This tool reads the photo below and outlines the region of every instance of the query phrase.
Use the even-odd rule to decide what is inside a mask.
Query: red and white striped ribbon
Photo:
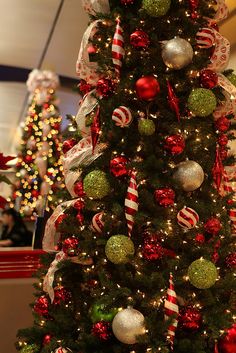
[[[120,24],[120,19],[117,19],[117,23],[114,36],[113,38],[112,47],[112,58],[115,69],[115,71],[118,77],[120,76],[120,73],[122,65],[122,61],[124,57],[125,52],[124,49],[124,45],[123,30]]]
[[[196,39],[198,47],[201,48],[208,49],[212,47],[215,43],[215,37],[214,30],[210,28],[203,28],[197,32]]]
[[[133,229],[134,221],[134,216],[136,213],[138,209],[138,195],[136,177],[136,172],[132,170],[131,175],[130,182],[128,188],[125,200],[125,216],[127,221],[128,233],[130,237]]]
[[[169,283],[169,287],[167,291],[167,297],[164,304],[165,312],[165,318],[166,320],[173,316],[174,315],[178,316],[179,312],[179,309],[177,301],[177,296],[174,288],[173,277],[172,273],[170,273]],[[172,322],[168,328],[168,339],[170,343],[171,347],[172,351],[174,347],[174,342],[175,334],[178,324],[178,319],[174,318]]]
[[[222,195],[225,195],[225,193],[232,193],[232,192],[236,194],[236,183],[232,181],[231,180],[236,178],[235,166],[229,167],[231,166],[227,166],[223,177],[224,177],[223,190]],[[234,236],[236,236],[236,209],[230,209],[229,212],[229,217],[231,221],[231,230],[232,230],[231,234]]]

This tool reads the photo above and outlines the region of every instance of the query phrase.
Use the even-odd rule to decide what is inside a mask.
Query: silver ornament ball
[[[135,344],[137,341],[137,336],[145,334],[144,318],[143,314],[137,310],[134,309],[130,307],[127,308],[117,313],[113,320],[112,325],[112,329],[115,336],[119,341],[125,344]]]
[[[188,192],[193,191],[199,188],[202,184],[204,180],[204,172],[202,168],[198,163],[194,161],[189,160],[187,161],[182,162],[177,166],[177,170],[174,173],[173,178],[176,183],[185,191]]]
[[[176,37],[168,41],[164,41],[163,43],[162,52],[162,58],[166,66],[175,70],[179,70],[185,67],[191,63],[194,55],[193,49],[189,42],[182,38]]]

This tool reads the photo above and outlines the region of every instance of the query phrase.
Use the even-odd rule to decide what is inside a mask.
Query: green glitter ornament
[[[146,136],[150,136],[154,134],[155,130],[155,124],[152,120],[146,119],[140,119],[138,123],[138,129],[140,134]]]
[[[110,185],[106,175],[107,174],[102,171],[99,170],[95,170],[86,175],[83,181],[84,192],[85,192],[87,196],[92,198],[95,199],[101,199],[108,195],[110,191]]]
[[[107,257],[112,263],[117,264],[124,264],[128,262],[129,262],[129,257],[134,255],[135,249],[134,250],[134,245],[131,239],[126,236],[122,235],[117,235],[110,237],[106,244],[105,251]]]
[[[102,303],[97,303],[93,305],[90,310],[90,314],[92,322],[106,321],[111,322],[118,311],[118,308],[112,308],[108,310],[104,304]]]
[[[215,284],[218,274],[217,269],[213,262],[201,258],[201,259],[196,260],[189,266],[188,270],[188,274],[190,282],[192,285],[199,289],[207,289],[211,287]]]
[[[40,350],[39,346],[38,346],[34,344],[28,345],[28,344],[24,346],[20,351],[20,353],[38,353]]]
[[[171,4],[171,0],[143,0],[142,6],[144,10],[148,13],[147,14],[153,17],[158,17],[163,16],[167,13],[170,8]]]
[[[217,102],[216,98],[214,94],[211,90],[203,88],[196,88],[198,89],[193,89],[188,99],[188,101],[187,105],[190,111],[195,115],[200,117],[204,117],[208,116],[213,113],[216,108],[217,104]]]
[[[234,74],[233,72],[231,73],[226,76],[229,81],[236,87],[236,74]]]

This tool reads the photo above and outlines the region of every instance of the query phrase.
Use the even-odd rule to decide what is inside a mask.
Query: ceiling
[[[6,65],[16,67],[31,69],[39,66],[45,69],[50,69],[56,72],[60,75],[72,78],[76,78],[75,69],[75,65],[82,36],[87,25],[88,19],[81,6],[81,1],[76,0],[0,0],[0,21],[1,25],[0,38],[0,65]],[[18,141],[19,132],[17,127],[23,118],[22,112],[25,108],[26,92],[25,84],[17,82],[1,82],[1,75],[0,77],[0,151],[7,153],[15,153],[15,148]],[[231,42],[232,48],[232,54],[229,66],[236,69],[236,38],[235,34],[236,24],[236,0],[226,0],[230,9],[230,16],[228,20],[224,22],[221,31]],[[62,116],[68,114],[75,114],[78,107],[78,95],[69,90],[63,88],[58,91]]]

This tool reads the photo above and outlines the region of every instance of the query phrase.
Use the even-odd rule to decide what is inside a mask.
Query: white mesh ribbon
[[[96,15],[96,13],[99,13],[108,14],[110,11],[109,1],[107,0],[82,0],[82,5],[85,11],[91,15]]]
[[[54,89],[55,90],[59,85],[59,79],[57,74],[51,71],[47,70],[42,70],[34,69],[29,75],[27,82],[26,81],[27,87],[29,92],[32,93],[37,89],[42,90]]]
[[[101,20],[97,20],[93,22],[92,22],[85,32],[82,39],[80,48],[77,61],[76,64],[76,72],[80,79],[81,79],[85,80],[88,84],[93,85],[95,86],[100,77],[98,73],[97,74],[98,64],[95,62],[90,62],[88,50],[89,41],[92,39],[97,30],[97,27],[98,23],[102,22]]]
[[[55,258],[50,265],[50,266],[47,273],[44,278],[43,285],[43,289],[49,296],[52,303],[54,300],[54,290],[53,285],[55,274],[58,268],[59,263],[66,259],[66,254],[62,251],[60,251],[60,252],[56,254]]]
[[[47,252],[56,252],[55,248],[57,244],[58,241],[55,223],[59,216],[63,214],[65,210],[66,209],[72,206],[76,201],[76,199],[68,201],[67,201],[57,206],[50,218],[48,220],[46,224],[45,231],[42,244],[43,250]]]
[[[66,154],[63,161],[63,167],[65,179],[65,184],[67,189],[73,198],[77,196],[74,191],[74,184],[79,178],[82,172],[79,166],[88,166],[102,154],[99,151],[100,147],[98,144],[93,152],[91,136],[83,139],[70,150]],[[72,170],[75,169],[77,170]]]
[[[217,11],[215,16],[214,19],[208,19],[210,24],[212,23],[219,22],[227,18],[228,16],[229,11],[227,5],[226,6],[225,0],[217,0]]]
[[[218,105],[218,106],[214,112],[214,118],[217,119],[221,117],[221,116],[225,116],[233,114],[236,114],[236,87],[222,74],[218,74],[218,85],[224,89],[225,101],[221,103],[223,104]]]
[[[98,103],[98,102],[94,95],[95,91],[96,90],[93,90],[86,95],[84,96],[79,108],[78,112],[76,116],[76,122],[79,130],[82,136],[85,137],[90,136],[91,132],[90,131],[90,127],[86,126],[86,116],[89,114],[97,107]]]

